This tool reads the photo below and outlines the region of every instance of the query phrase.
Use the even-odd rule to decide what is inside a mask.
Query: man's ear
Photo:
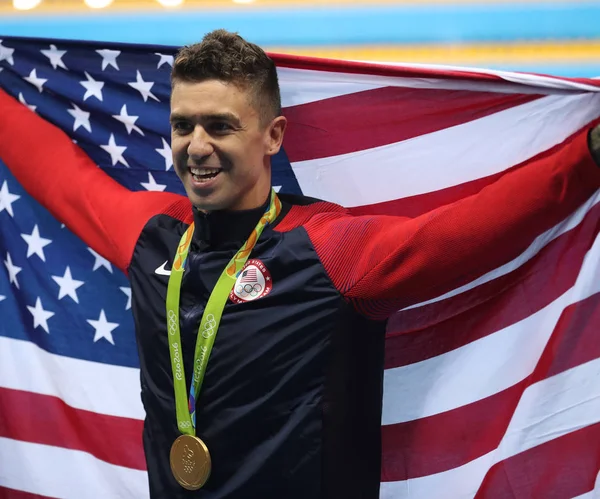
[[[266,155],[272,156],[278,153],[282,145],[285,132],[287,125],[287,119],[283,116],[278,116],[272,121],[268,127],[267,134],[265,135],[266,145]]]

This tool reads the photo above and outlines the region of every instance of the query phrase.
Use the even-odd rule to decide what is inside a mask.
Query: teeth
[[[206,175],[218,173],[220,171],[217,169],[197,168],[190,168],[191,173],[194,175]]]

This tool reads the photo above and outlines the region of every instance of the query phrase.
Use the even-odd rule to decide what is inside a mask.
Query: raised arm
[[[600,186],[600,169],[590,154],[587,131],[583,131],[569,139],[559,152],[541,157],[528,165],[509,173],[477,194],[413,219],[378,216],[351,217],[325,213],[313,218],[306,227],[314,246],[337,289],[364,313],[372,318],[383,319],[400,308],[436,297],[467,283],[514,258],[524,251],[533,239],[559,222],[591,196]]]
[[[69,137],[58,128],[43,119],[0,89],[0,157],[29,194],[44,206],[58,219],[64,223],[87,244],[122,270],[126,271],[139,235],[146,222],[156,213],[166,213],[181,218],[190,211],[188,198],[173,194],[158,192],[132,192],[113,180],[93,163],[83,150],[73,143]]]

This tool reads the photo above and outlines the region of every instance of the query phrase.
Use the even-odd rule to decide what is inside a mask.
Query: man
[[[128,274],[132,289],[132,305],[140,354],[142,398],[146,412],[144,442],[152,498],[260,499],[377,499],[380,476],[380,432],[385,321],[392,311],[439,295],[472,280],[519,254],[531,241],[527,227],[534,223],[543,232],[592,195],[600,185],[600,172],[589,151],[600,156],[600,129],[570,137],[555,165],[541,159],[508,174],[478,194],[414,219],[378,216],[352,217],[340,206],[303,197],[276,195],[270,189],[270,158],[280,150],[286,128],[274,64],[260,48],[222,30],[208,34],[201,43],[180,50],[172,71],[171,125],[174,166],[186,190],[187,198],[167,193],[129,192],[100,171],[67,136],[0,91],[0,156],[24,187],[88,244]]]

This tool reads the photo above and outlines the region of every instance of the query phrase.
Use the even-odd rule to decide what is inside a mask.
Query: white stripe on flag
[[[590,85],[564,78],[552,76],[522,73],[484,68],[473,66],[469,67],[452,65],[419,63],[406,63],[370,61],[356,61],[365,63],[417,69],[427,69],[437,71],[464,72],[487,75],[492,75],[497,76],[509,82],[517,83],[523,85],[539,87],[547,90],[553,89],[600,92],[600,86]]]
[[[444,189],[498,173],[527,160],[565,140],[600,115],[600,93],[565,96],[549,96],[466,123],[396,143],[336,156],[292,163],[292,167],[304,194],[337,203],[349,207],[375,204]],[[427,168],[427,176],[422,173]]]
[[[430,69],[494,74],[504,80],[482,80],[476,75],[465,75],[465,79],[443,78],[439,73],[428,78],[420,76],[384,76],[369,74],[339,72],[278,67],[278,75],[281,86],[283,107],[313,102],[361,91],[385,87],[398,87],[420,89],[459,90],[513,94],[565,95],[581,93],[583,87],[597,93],[600,89],[593,86],[556,78],[550,80],[534,75],[518,75],[507,71],[500,74],[484,70],[447,66],[432,67],[427,65],[407,64],[401,64],[397,66],[418,69]]]
[[[452,499],[469,499],[474,497],[489,469],[496,463],[566,434],[599,422],[600,416],[600,359],[596,359],[534,384],[525,391],[502,441],[497,449],[467,464],[444,472],[397,482],[382,482],[380,499],[415,499],[439,497],[440,491],[452,491]]]
[[[516,384],[532,373],[564,309],[568,306],[600,292],[600,237],[597,237],[592,247],[586,256],[575,285],[556,300],[536,313],[517,323],[454,350],[420,362],[386,370],[384,374],[384,390],[382,424],[386,425],[410,421],[448,411],[490,396]]]
[[[145,413],[141,402],[139,374],[139,369],[81,360],[49,353],[31,342],[4,337],[0,337],[0,387],[58,397],[72,407],[107,415],[139,419],[145,419]]]
[[[149,497],[149,493],[146,472],[108,464],[86,453],[57,447],[18,441],[0,437],[0,485],[10,488],[36,494],[64,499],[143,499]],[[27,464],[27,471],[22,467]],[[88,431],[95,431],[92,427]]]
[[[379,82],[374,82],[364,83],[360,81],[355,81],[352,75],[343,74],[343,78],[336,77],[337,73],[327,73],[325,76],[322,72],[316,71],[309,71],[307,72],[316,74],[317,80],[312,75],[308,75],[306,70],[279,67],[277,69],[281,93],[282,107],[287,107],[310,103],[349,94],[381,88],[387,86]]]

